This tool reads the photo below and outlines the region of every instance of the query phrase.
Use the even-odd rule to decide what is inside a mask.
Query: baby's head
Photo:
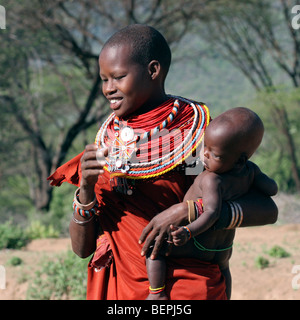
[[[117,116],[122,117],[129,115],[142,107],[149,107],[159,101],[164,93],[164,82],[170,66],[171,60],[171,51],[164,37],[155,29],[149,26],[136,24],[137,25],[131,25],[115,33],[105,44],[99,56],[100,75],[102,80],[102,88],[104,96],[110,101],[110,106]]]
[[[262,122],[258,115],[250,109],[244,108],[235,108],[227,111],[218,116],[210,123],[205,132],[204,141],[204,165],[207,170],[218,173],[223,173],[235,169],[241,168],[252,155],[261,143],[264,132],[264,127]]]

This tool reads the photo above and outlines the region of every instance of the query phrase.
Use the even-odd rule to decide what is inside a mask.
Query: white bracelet
[[[79,201],[79,196],[80,188],[77,188],[74,195],[74,201],[76,206],[80,209],[85,210],[89,210],[94,207],[97,201],[96,196],[93,201],[88,204],[81,204]]]

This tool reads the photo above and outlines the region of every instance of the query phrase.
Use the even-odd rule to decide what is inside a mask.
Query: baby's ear
[[[148,70],[150,75],[152,79],[152,80],[156,79],[159,75],[161,71],[161,66],[159,62],[160,61],[154,60],[153,60],[149,63],[148,68]]]
[[[246,153],[243,152],[240,156],[237,162],[236,163],[237,166],[240,167],[244,166],[245,164],[248,160],[248,155],[247,157]]]

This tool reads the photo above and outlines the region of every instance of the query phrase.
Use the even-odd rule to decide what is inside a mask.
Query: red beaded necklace
[[[209,122],[209,113],[208,109],[205,105],[195,104],[185,99],[172,97],[162,105],[142,115],[132,117],[123,122],[112,113],[103,124],[97,134],[95,141],[99,147],[109,147],[109,155],[105,169],[110,172],[111,177],[122,177],[128,179],[144,179],[158,176],[174,168],[185,160],[200,143],[202,139],[204,131]]]

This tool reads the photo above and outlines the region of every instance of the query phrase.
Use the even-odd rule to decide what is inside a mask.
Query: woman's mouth
[[[114,110],[116,110],[120,108],[121,104],[123,99],[121,98],[114,98],[112,99],[108,99],[110,103],[110,108]]]

